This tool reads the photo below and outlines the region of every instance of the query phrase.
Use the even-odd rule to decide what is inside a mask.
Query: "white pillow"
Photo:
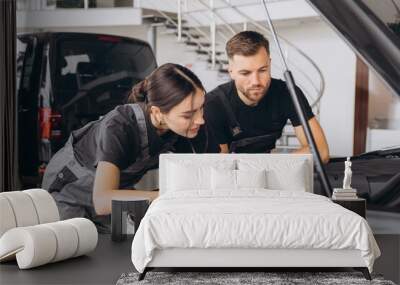
[[[209,180],[210,172],[210,167],[202,167],[196,166],[188,167],[182,164],[170,163],[169,166],[168,173],[170,174],[168,178],[168,188],[172,191],[182,191],[192,189],[205,189],[210,188],[210,178]]]
[[[266,169],[266,174],[267,187],[268,189],[277,190],[302,191],[311,191],[309,178],[310,174],[308,167],[307,161],[302,159],[271,159],[267,160],[255,159],[238,159],[238,170],[255,170]]]
[[[267,188],[267,171],[264,169],[260,170],[236,170],[236,174],[237,188]]]
[[[291,163],[280,165],[281,166],[270,170],[267,174],[268,186],[272,189],[282,190],[297,191],[307,191],[307,185],[308,175],[305,161],[300,161],[302,162]]]
[[[229,190],[236,190],[236,184],[237,186],[236,179],[236,170],[222,169],[220,169],[212,168],[211,173],[211,178],[212,184],[211,188],[214,190],[222,189]]]
[[[299,191],[306,192],[307,190],[306,186],[305,178],[302,174],[302,172],[299,168],[297,171],[296,169],[296,174],[292,174],[290,178],[285,176],[283,173],[276,170],[273,170],[268,173],[268,178],[267,178],[269,182],[268,187],[269,188],[273,190]]]
[[[211,172],[211,178],[212,184],[211,188],[214,190],[222,189],[227,190],[236,190],[242,188],[266,188],[267,185],[266,180],[266,173],[265,169],[261,170],[235,170],[217,169],[213,168]]]
[[[198,190],[209,190],[212,188],[211,181],[211,169],[213,168],[217,169],[232,170],[235,168],[235,161],[232,160],[228,161],[221,160],[211,165],[205,161],[201,161],[193,162],[189,160],[179,160],[175,161],[170,161],[167,166],[168,168],[167,172],[168,174],[167,181],[168,191],[181,191],[197,189]]]

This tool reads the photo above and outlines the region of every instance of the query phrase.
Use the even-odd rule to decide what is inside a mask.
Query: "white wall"
[[[369,76],[369,127],[379,129],[396,129],[400,130],[400,97],[392,92],[373,71],[370,71]]]
[[[181,64],[191,69],[199,78],[202,82],[206,90],[210,91],[219,85],[228,81],[230,76],[220,74],[216,70],[212,70],[206,60],[206,55],[198,55],[194,52],[194,48],[186,46],[183,42],[178,42],[176,36],[166,33],[164,29],[160,29],[158,34],[157,53],[157,60],[159,64],[170,62]]]
[[[306,0],[285,0],[283,1],[267,1],[270,17],[275,21],[302,18],[316,17],[319,15],[310,6]],[[210,1],[202,1],[204,4],[194,0],[186,0],[188,1],[183,1],[182,12],[189,14],[190,18],[187,18],[189,24],[196,26],[203,26],[209,24],[211,17],[209,9],[205,6],[210,6]],[[265,17],[265,11],[261,1],[249,0],[229,0],[230,4],[237,7],[241,12],[243,14],[249,16],[256,21],[264,21]],[[243,17],[228,5],[226,0],[214,0],[213,3],[214,10],[219,16],[214,17],[217,25],[224,23],[222,22],[235,23],[243,23]],[[151,9],[158,9],[171,12],[175,12],[178,11],[177,0],[155,0],[149,1],[143,0],[139,2],[141,7]]]
[[[60,28],[67,27],[115,26],[126,25],[140,25],[142,22],[142,10],[135,8],[101,8],[97,9],[57,9],[53,10],[49,9],[35,10],[17,10],[17,18],[16,23],[18,28],[28,26],[37,28],[60,27]]]
[[[356,58],[354,53],[340,37],[326,24],[322,21],[303,21],[294,26],[278,27],[277,31],[291,42],[301,49],[310,57],[314,60],[324,75],[326,86],[325,92],[321,102],[320,122],[325,132],[330,148],[331,156],[345,156],[352,155],[353,147],[354,113],[355,91],[355,68]]]
[[[124,26],[102,27],[64,27],[52,28],[40,29],[22,28],[18,29],[18,32],[45,32],[49,31],[68,32],[96,33],[110,34],[122,36],[132,37],[145,40],[147,41],[147,26],[135,25],[137,26]]]
[[[392,92],[373,71],[370,71],[369,76],[369,120],[368,124],[366,150],[369,151],[385,148],[387,147],[400,146],[400,97]]]

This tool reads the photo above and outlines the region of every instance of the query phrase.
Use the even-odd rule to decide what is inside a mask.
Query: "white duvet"
[[[380,252],[368,223],[360,216],[334,203],[325,197],[305,192],[283,191],[259,189],[242,189],[238,191],[219,191],[215,193],[192,191],[173,192],[164,194],[153,202],[142,221],[134,238],[132,246],[132,261],[136,269],[141,273],[152,258],[155,249],[175,248],[271,248],[278,249],[283,248],[296,249],[359,249],[367,267],[372,272],[374,260],[379,257]]]

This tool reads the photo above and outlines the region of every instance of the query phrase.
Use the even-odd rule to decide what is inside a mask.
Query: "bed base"
[[[274,270],[283,269],[287,271],[299,270],[306,271],[338,271],[337,268],[347,269],[351,268],[358,271],[361,271],[367,280],[371,280],[371,277],[359,250],[342,249],[338,250],[328,249],[256,249],[252,248],[248,249],[242,248],[208,248],[204,249],[194,248],[170,248],[162,250],[158,249],[154,251],[153,257],[144,270],[139,276],[139,280],[143,280],[147,272],[156,269],[171,269],[180,271],[198,269],[210,272],[222,269],[226,271],[232,270],[237,272]]]
[[[363,275],[365,279],[370,281],[372,280],[371,276],[367,267],[360,267],[338,268],[330,268],[334,270],[327,270],[327,267],[321,268],[300,268],[290,267],[284,268],[280,267],[258,268],[231,268],[233,267],[227,268],[215,267],[209,268],[203,267],[199,268],[193,267],[173,268],[155,267],[146,267],[143,272],[139,274],[138,281],[142,281],[145,277],[148,272],[153,270],[166,271],[178,271],[185,272],[183,271],[200,272],[272,272],[270,271],[279,272],[289,272],[294,271],[299,272],[329,272],[336,271],[340,272],[345,269],[352,269],[356,271],[360,271]]]

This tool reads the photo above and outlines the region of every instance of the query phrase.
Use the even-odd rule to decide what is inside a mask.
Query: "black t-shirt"
[[[224,94],[242,131],[240,139],[266,135],[274,133],[277,133],[276,139],[280,137],[288,118],[295,127],[301,124],[284,81],[276,79],[272,79],[267,93],[256,106],[248,106],[239,97],[233,80],[216,88],[207,94],[205,108],[205,118],[208,124],[212,129],[219,144],[229,144],[238,139],[233,137],[227,113],[218,94]],[[311,119],[314,115],[309,104],[302,91],[297,86],[296,88],[304,108],[307,120]]]
[[[106,161],[114,164],[121,170],[125,169],[136,162],[141,153],[140,148],[140,137],[139,130],[135,114],[132,107],[128,105],[120,105],[108,113],[100,120],[95,122],[82,133],[82,129],[73,132],[74,140],[74,152],[78,160],[84,165],[90,168],[95,168],[99,161]],[[150,156],[157,156],[162,152],[168,151],[181,153],[192,152],[192,147],[197,152],[209,152],[214,153],[219,152],[219,147],[211,130],[204,125],[200,128],[198,135],[194,139],[189,139],[177,135],[170,131],[161,136],[158,135],[155,128],[151,123],[148,114],[145,112],[149,151]],[[172,146],[165,149],[166,145]],[[144,106],[140,105],[144,111]]]

